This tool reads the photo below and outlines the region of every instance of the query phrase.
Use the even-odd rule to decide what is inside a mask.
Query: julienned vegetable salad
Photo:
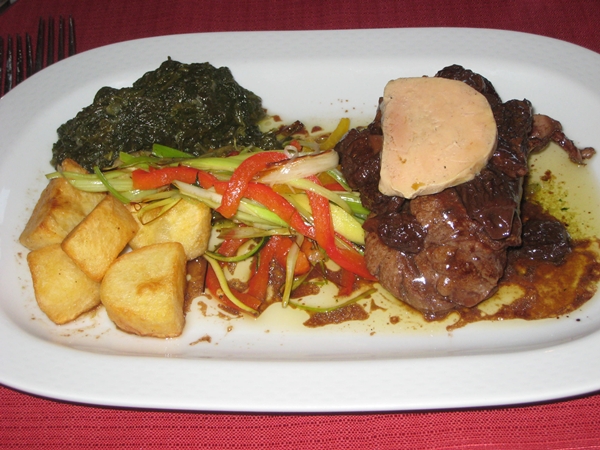
[[[292,292],[304,283],[311,283],[315,269],[339,287],[340,296],[347,296],[348,300],[334,307],[338,308],[361,299],[373,291],[368,290],[352,297],[359,280],[375,280],[366,268],[362,252],[364,241],[363,223],[369,212],[361,204],[359,194],[350,189],[338,169],[338,155],[332,148],[348,130],[350,121],[344,118],[325,140],[298,134],[285,139],[283,150],[262,150],[255,147],[236,148],[225,156],[196,156],[161,145],[154,145],[152,151],[135,154],[121,153],[113,168],[105,170],[94,167],[94,173],[82,174],[67,171],[49,174],[48,178],[64,177],[78,189],[91,192],[109,192],[124,204],[135,203],[141,223],[147,223],[169,210],[185,197],[203,202],[213,210],[213,231],[218,234],[219,244],[202,256],[209,262],[204,286],[215,296],[229,306],[257,316],[269,301],[269,287],[274,287],[284,307],[289,304],[316,312],[326,312],[333,308],[311,308],[291,300]],[[227,265],[251,260],[251,277],[242,285],[229,282],[226,275]],[[272,260],[286,271],[281,283],[273,283]],[[326,276],[332,271],[324,266],[334,262],[335,276]]]

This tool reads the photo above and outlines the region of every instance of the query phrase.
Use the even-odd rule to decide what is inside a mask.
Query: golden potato
[[[100,304],[100,283],[89,278],[62,250],[60,244],[53,244],[31,252],[26,256],[31,273],[36,300],[41,310],[56,324],[65,324]]]
[[[182,332],[185,320],[184,315],[184,295],[186,279],[186,258],[183,246],[179,243],[160,243],[143,247],[120,256],[109,268],[101,284],[101,300],[109,316],[120,329],[134,334],[164,338],[179,336]]]
[[[178,242],[183,245],[187,259],[191,260],[200,256],[206,251],[211,230],[211,209],[203,203],[190,199],[181,199],[177,204],[165,213],[144,225],[140,224],[140,228],[129,244],[134,249],[157,243],[168,242]],[[137,218],[135,212],[133,216]]]
[[[96,281],[100,282],[111,263],[115,260],[138,230],[139,226],[126,206],[112,196],[108,194],[86,218],[77,225],[66,237],[62,243],[62,248],[89,277]]]
[[[68,233],[86,217],[106,195],[105,193],[93,193],[81,191],[74,187],[63,177],[51,180],[40,196],[29,220],[19,239],[22,245],[31,250],[38,249],[48,245],[61,243]],[[62,170],[79,173],[87,173],[84,169],[72,160],[65,160],[62,165]]]

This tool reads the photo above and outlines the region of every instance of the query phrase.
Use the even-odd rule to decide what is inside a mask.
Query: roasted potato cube
[[[127,207],[110,195],[107,195],[87,217],[70,232],[62,242],[62,248],[78,265],[89,277],[96,281],[100,282],[111,263],[115,260],[138,230],[139,226]]]
[[[26,256],[31,273],[36,300],[41,310],[56,324],[65,324],[100,304],[100,283],[89,278],[64,252],[59,244],[53,244],[31,252]]]
[[[22,245],[31,250],[38,249],[48,245],[61,243],[68,233],[86,217],[106,195],[105,193],[93,193],[81,191],[74,187],[65,178],[57,178],[50,181],[42,193],[19,239]],[[85,169],[72,160],[65,160],[62,165],[62,170],[79,173],[86,173]]]
[[[101,300],[109,316],[120,329],[134,334],[164,338],[177,336],[181,334],[184,324],[184,295],[186,279],[186,258],[183,246],[179,243],[160,243],[143,247],[121,255],[109,268],[101,284]]]
[[[139,230],[129,244],[134,249],[157,243],[168,242],[179,242],[183,245],[187,259],[191,260],[201,255],[206,251],[211,229],[211,209],[203,203],[190,199],[181,199],[177,204],[165,213],[145,224],[141,225]],[[137,218],[137,214],[133,215]]]

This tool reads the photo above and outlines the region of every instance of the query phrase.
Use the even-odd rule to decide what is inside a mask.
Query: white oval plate
[[[448,334],[442,327],[423,327],[405,322],[401,326],[358,324],[309,329],[302,326],[297,313],[271,309],[258,320],[225,320],[201,314],[194,305],[181,338],[166,340],[130,336],[114,328],[101,309],[63,327],[55,326],[36,308],[23,248],[16,241],[45,182],[57,127],[90,103],[101,86],[125,87],[169,57],[185,62],[205,62],[230,67],[239,83],[262,97],[265,107],[287,120],[301,119],[307,123],[334,124],[341,116],[349,116],[357,123],[370,121],[387,80],[404,76],[432,75],[445,66],[458,63],[491,79],[503,99],[529,98],[537,110],[561,120],[567,133],[583,145],[600,147],[600,88],[600,55],[576,46],[543,37],[503,31],[474,29],[387,29],[371,30],[197,34],[151,38],[107,46],[66,59],[34,76],[0,99],[0,383],[38,395],[77,402],[127,407],[258,412],[323,412],[434,409],[516,404],[563,398],[600,389],[600,302],[594,297],[584,308],[558,320],[477,323]],[[600,158],[596,157],[588,167],[599,174]]]

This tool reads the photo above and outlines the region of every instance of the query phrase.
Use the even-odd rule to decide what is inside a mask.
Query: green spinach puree
[[[65,158],[71,158],[91,172],[95,166],[102,168],[110,167],[122,152],[130,153],[151,149],[155,142],[199,156],[212,150],[231,145],[256,146],[265,149],[281,148],[274,135],[261,132],[257,124],[265,115],[260,97],[240,86],[226,67],[216,68],[208,63],[183,64],[169,58],[156,70],[146,73],[130,87],[119,89],[104,87],[99,90],[92,104],[82,110],[73,118],[58,128],[58,140],[53,147],[53,165],[59,165]]]

